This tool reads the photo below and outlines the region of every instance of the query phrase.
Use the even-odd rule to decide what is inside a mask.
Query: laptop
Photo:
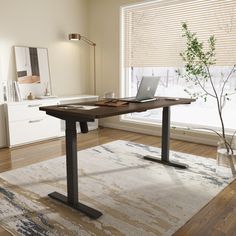
[[[144,102],[153,101],[157,99],[154,96],[160,79],[159,77],[151,76],[143,76],[137,92],[136,97],[120,98],[119,100],[123,101],[132,102]]]

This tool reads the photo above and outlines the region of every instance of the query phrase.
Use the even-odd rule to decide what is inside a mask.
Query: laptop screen
[[[155,94],[160,78],[161,77],[151,76],[143,76],[140,84],[138,90],[136,97],[137,100],[142,100],[154,98]]]

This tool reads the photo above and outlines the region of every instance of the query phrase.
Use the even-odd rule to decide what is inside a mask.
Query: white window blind
[[[197,33],[199,39],[205,41],[205,45],[210,35],[215,35],[216,39],[216,51],[217,65],[224,66],[236,64],[236,0],[178,0],[167,0],[163,1],[153,1],[135,5],[122,7],[122,39],[123,67],[153,67],[170,66],[174,67],[183,65],[179,53],[184,50],[185,40],[182,36],[182,31],[181,26],[183,22],[187,23],[191,31]]]

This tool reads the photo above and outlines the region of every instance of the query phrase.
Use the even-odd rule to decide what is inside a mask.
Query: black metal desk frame
[[[87,130],[86,125],[86,121],[91,121],[93,117],[89,118],[85,118],[79,119],[74,115],[61,115],[61,111],[59,112],[54,110],[49,107],[43,107],[39,110],[44,110],[48,114],[64,120],[66,121],[66,157],[67,179],[67,197],[57,192],[50,193],[49,196],[54,199],[59,201],[81,212],[93,219],[99,218],[103,214],[97,210],[85,205],[79,201],[78,178],[78,170],[77,147],[77,139],[76,122],[80,121],[81,129],[82,127],[86,133]],[[163,110],[162,115],[162,142],[161,157],[159,160],[157,157],[147,156],[143,157],[147,160],[157,162],[162,164],[179,168],[186,168],[186,165],[181,164],[170,161],[169,159],[170,119],[170,106],[166,106],[162,105]],[[114,115],[118,115],[128,113],[130,113],[126,111],[120,111],[115,114],[108,114],[106,117]],[[169,105],[174,105],[190,103],[194,100],[189,99],[185,102],[173,104]],[[144,111],[143,107],[142,109],[133,110],[136,111]]]

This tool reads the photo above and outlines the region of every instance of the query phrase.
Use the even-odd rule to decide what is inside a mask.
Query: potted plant
[[[207,129],[213,132],[219,137],[220,141],[218,147],[218,153],[217,158],[223,157],[227,159],[233,175],[234,177],[236,174],[234,163],[235,151],[233,146],[234,138],[236,131],[230,136],[226,134],[225,123],[223,117],[223,109],[226,103],[226,102],[230,100],[230,95],[235,93],[236,89],[230,93],[225,91],[226,85],[229,81],[231,77],[236,71],[236,65],[233,65],[230,71],[227,76],[223,80],[223,84],[216,86],[216,78],[213,78],[211,71],[211,67],[216,64],[216,59],[215,46],[216,40],[214,35],[210,36],[208,40],[208,49],[204,48],[204,44],[198,40],[196,33],[192,33],[189,29],[186,23],[182,23],[183,37],[186,38],[186,47],[184,51],[180,53],[180,55],[184,63],[184,68],[182,72],[178,70],[178,74],[186,79],[186,81],[193,84],[195,88],[200,88],[192,91],[188,89],[185,89],[186,92],[194,98],[202,98],[206,101],[209,96],[213,98],[217,107],[218,116],[220,120],[221,128],[221,132],[211,129]]]

